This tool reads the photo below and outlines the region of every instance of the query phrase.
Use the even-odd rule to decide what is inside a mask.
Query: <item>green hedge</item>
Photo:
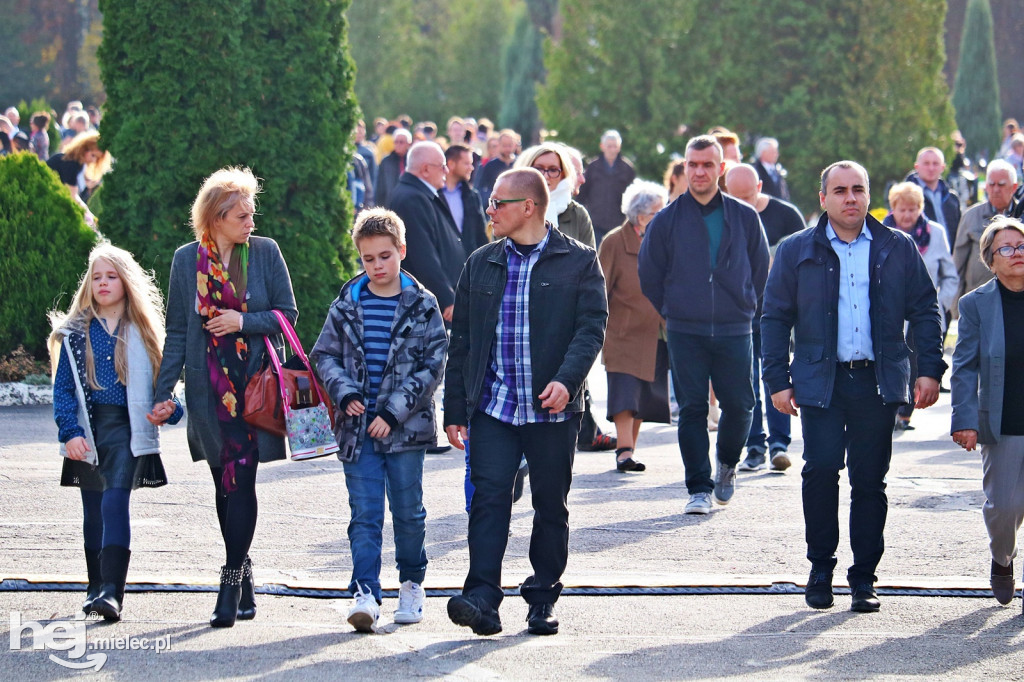
[[[348,3],[325,0],[212,0],[198,4],[145,0],[129,3],[101,0],[105,33],[99,56],[107,96],[101,143],[116,157],[115,168],[104,182],[101,226],[114,242],[132,251],[166,283],[174,248],[192,240],[188,219],[190,206],[204,178],[222,166],[249,166],[264,182],[256,219],[257,233],[277,240],[289,265],[300,313],[298,331],[306,346],[313,343],[343,278],[353,271],[354,254],[348,234],[352,211],[344,187],[356,107],[352,91],[354,68],[348,54],[344,11]]]
[[[71,198],[69,191],[52,171],[33,154],[27,152],[0,157],[0,260],[0,358],[22,345],[37,358],[45,358],[49,325],[46,313],[54,307],[66,308],[87,265],[88,255],[97,240],[96,234],[84,223],[84,212]]]

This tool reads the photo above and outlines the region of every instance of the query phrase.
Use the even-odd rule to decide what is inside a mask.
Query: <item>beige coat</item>
[[[638,273],[638,255],[641,242],[632,225],[627,223],[610,231],[602,241],[598,256],[605,275],[609,314],[602,359],[608,372],[626,373],[648,382],[654,380],[658,338],[664,320],[641,291]]]

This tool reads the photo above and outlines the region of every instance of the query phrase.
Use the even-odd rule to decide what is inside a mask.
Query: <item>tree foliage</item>
[[[524,146],[538,142],[540,125],[536,97],[537,86],[544,78],[543,38],[536,25],[532,22],[527,9],[523,7],[516,18],[514,32],[505,48],[503,62],[504,85],[498,122],[500,127],[514,129],[521,135]]]
[[[102,101],[103,91],[96,62],[95,48],[102,34],[102,20],[96,0],[0,0],[0,16],[2,20],[4,40],[0,40],[0,62],[3,66],[3,76],[0,80],[0,102],[8,104],[21,100],[42,97],[61,104],[72,99],[82,100],[89,104]]]
[[[351,29],[352,54],[358,68],[355,91],[364,115],[369,118],[381,116],[391,118],[404,113],[418,120],[434,120],[442,129],[450,115],[470,115],[497,118],[502,88],[501,74],[496,69],[494,56],[508,38],[513,0],[354,0],[348,12]]]
[[[974,154],[980,154],[992,158],[998,151],[1000,144],[1000,99],[994,43],[992,13],[988,0],[969,0],[960,46],[960,56],[954,85],[953,100],[958,126]]]
[[[0,261],[0,358],[22,345],[37,358],[45,358],[48,329],[47,312],[57,306],[66,307],[87,264],[88,253],[96,241],[96,234],[84,223],[84,213],[55,174],[32,153],[25,152],[0,157],[0,251],[6,255]]]
[[[539,97],[542,119],[564,140],[594,154],[603,128],[618,128],[624,137],[624,153],[635,158],[640,174],[659,178],[671,152],[681,152],[688,137],[720,124],[738,132],[748,145],[763,135],[778,137],[795,201],[807,211],[817,205],[817,176],[825,165],[841,158],[857,159],[869,169],[876,187],[906,174],[920,146],[948,147],[954,119],[941,73],[943,0],[908,0],[896,4],[882,0],[821,0],[816,2],[723,0],[716,5],[714,21],[696,21],[701,4],[694,0],[650,0],[639,13],[631,6],[611,0],[562,0],[563,40],[547,44],[548,80]],[[681,123],[690,128],[685,136],[676,135]]]
[[[347,53],[345,2],[334,0],[211,0],[200,4],[150,0],[125,3],[102,0],[106,36],[100,50],[100,63],[108,94],[102,141],[118,161],[104,184],[102,226],[114,242],[128,249],[166,281],[174,248],[193,239],[188,224],[190,206],[205,176],[227,165],[249,166],[264,182],[256,219],[258,231],[277,240],[289,266],[300,312],[299,336],[314,339],[342,278],[353,269],[354,253],[347,232],[351,214],[344,183],[356,110],[352,90],[354,70]]]

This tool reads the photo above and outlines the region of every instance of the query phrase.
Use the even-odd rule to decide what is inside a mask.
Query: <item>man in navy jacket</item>
[[[755,400],[752,379],[752,325],[767,278],[770,252],[758,213],[750,206],[718,191],[718,180],[723,171],[722,148],[713,136],[691,138],[684,153],[689,190],[656,215],[648,225],[639,253],[638,268],[642,291],[666,320],[669,353],[676,397],[680,405],[678,437],[690,499],[685,513],[706,514],[711,511],[711,498],[723,506],[729,502],[735,489],[735,472],[749,429]],[[717,443],[718,470],[712,480],[707,423],[710,379],[722,408]]]
[[[893,426],[897,407],[913,399],[917,408],[926,408],[937,400],[940,379],[946,367],[942,354],[940,323],[935,289],[913,239],[899,230],[888,229],[868,214],[869,182],[866,170],[854,161],[839,161],[822,171],[820,201],[825,212],[816,226],[797,233],[780,243],[765,292],[762,331],[763,376],[778,411],[801,417],[805,444],[802,490],[808,558],[812,566],[804,600],[813,608],[829,608],[833,605],[832,578],[839,535],[838,513],[839,471],[848,465],[851,486],[850,539],[854,561],[847,573],[854,611],[878,611],[874,572],[883,552],[883,533],[887,510],[884,478],[891,458]],[[903,322],[908,321],[917,342],[919,377],[910,397],[910,366]],[[795,351],[790,361],[790,332],[795,338]]]

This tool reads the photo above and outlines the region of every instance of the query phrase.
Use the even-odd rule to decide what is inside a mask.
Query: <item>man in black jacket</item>
[[[822,171],[820,199],[824,212],[816,227],[799,232],[780,243],[765,292],[762,327],[763,375],[777,410],[801,418],[804,441],[802,495],[808,558],[812,568],[804,594],[810,607],[820,609],[833,606],[832,578],[839,538],[838,508],[840,471],[847,467],[851,486],[850,539],[854,562],[847,572],[854,611],[879,611],[874,572],[883,554],[883,533],[887,512],[885,477],[891,458],[893,426],[898,405],[914,400],[918,409],[935,403],[944,368],[936,291],[914,241],[902,231],[887,228],[868,214],[869,190],[867,170],[853,161],[839,161]],[[910,396],[910,364],[904,336],[904,322],[909,322],[917,345],[919,376]],[[791,332],[796,348],[790,359]]]
[[[406,270],[422,283],[437,299],[445,322],[451,322],[456,288],[465,257],[464,247],[449,210],[438,190],[444,185],[447,169],[444,153],[437,143],[424,141],[413,145],[408,154],[407,171],[403,174],[390,198],[387,206],[401,217],[406,227],[407,255],[403,264]]]
[[[779,157],[779,144],[777,139],[766,137],[759,140],[756,145],[755,150],[756,161],[752,164],[763,186],[761,192],[786,202],[790,202],[790,193],[786,179],[787,171],[778,161]]]
[[[946,229],[949,245],[956,244],[956,235],[961,216],[960,199],[950,191],[942,177],[946,167],[943,151],[935,147],[925,147],[919,151],[914,166],[915,170],[906,176],[906,181],[913,182],[921,187],[925,196],[924,212],[928,219],[940,223]]]
[[[376,204],[385,207],[389,205],[390,195],[407,169],[406,164],[406,155],[412,143],[412,137],[410,131],[398,127],[393,133],[394,148],[392,152],[382,159],[378,167],[375,185],[375,198]]]
[[[445,156],[448,167],[448,174],[441,193],[446,202],[453,217],[453,221],[461,236],[466,257],[488,241],[486,233],[486,218],[478,192],[471,186],[470,179],[474,169],[472,149],[460,144],[452,144],[445,151]]]
[[[600,147],[603,155],[589,164],[585,171],[585,184],[579,189],[578,200],[587,210],[592,220],[596,242],[599,246],[605,234],[623,223],[625,217],[621,210],[621,199],[626,188],[632,183],[636,176],[633,166],[621,153],[622,137],[616,130],[608,130],[601,136]]]
[[[508,538],[514,481],[524,453],[531,471],[534,517],[529,556],[534,573],[521,584],[520,593],[529,605],[528,632],[544,636],[557,633],[559,624],[552,610],[563,586],[560,580],[568,559],[568,510],[566,505],[583,402],[583,383],[602,346],[607,317],[604,277],[593,249],[567,237],[544,220],[549,197],[546,181],[539,172],[532,168],[507,171],[498,177],[487,208],[497,241],[478,249],[467,261],[459,282],[445,382],[444,421],[449,442],[461,449],[471,433],[470,464],[474,493],[470,507],[468,537],[470,565],[462,594],[448,601],[450,620],[484,636],[502,631],[498,608],[503,598],[501,568]]]
[[[718,181],[723,169],[722,148],[714,137],[705,135],[691,138],[684,153],[689,190],[656,215],[649,224],[640,249],[638,266],[641,289],[666,321],[672,377],[680,408],[678,434],[690,498],[684,512],[704,515],[711,511],[712,492],[718,505],[728,504],[735,489],[736,468],[749,431],[755,399],[752,381],[752,325],[768,273],[769,253],[763,226],[754,208],[719,191]],[[712,480],[707,423],[710,379],[721,405],[717,447],[717,470]]]

